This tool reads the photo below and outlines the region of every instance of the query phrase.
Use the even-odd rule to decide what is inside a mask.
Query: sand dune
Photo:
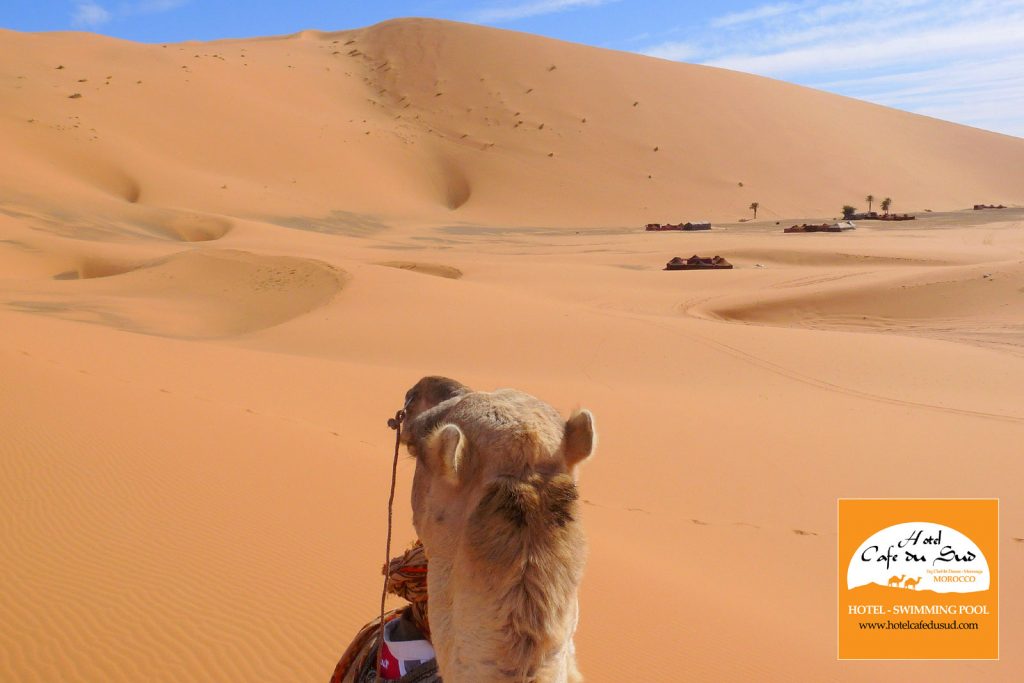
[[[847,329],[869,329],[931,335],[943,338],[991,338],[994,344],[1003,336],[1012,347],[1024,330],[1021,326],[1024,316],[1024,262],[1006,264],[988,264],[942,269],[940,273],[928,273],[909,278],[902,273],[870,283],[839,277],[797,283],[796,295],[785,291],[794,285],[769,293],[764,291],[755,299],[747,295],[745,304],[717,304],[712,314],[728,320]],[[808,293],[808,284],[821,284]]]
[[[343,288],[345,273],[323,262],[279,256],[267,257],[238,251],[208,249],[185,252],[137,266],[84,263],[77,269],[55,274],[54,280],[84,280],[80,282],[56,282],[49,286],[36,286],[29,295],[13,290],[8,293],[7,308],[110,326],[121,330],[190,338],[232,336],[276,325],[326,304]]]
[[[955,211],[976,202],[1024,204],[1024,142],[768,80],[446,22],[403,20],[361,30],[210,43],[142,46],[87,34],[0,34],[0,232],[0,581],[0,680],[325,681],[350,637],[377,609],[392,432],[385,425],[410,385],[425,374],[448,374],[482,390],[512,385],[545,398],[565,414],[582,404],[595,412],[602,443],[580,482],[591,551],[581,595],[580,663],[589,680],[972,680],[1017,680],[1024,661],[1012,645],[1024,636],[1020,593],[1009,579],[1003,585],[1001,662],[839,662],[835,661],[836,498],[842,496],[1001,496],[1002,570],[1007,578],[1024,572],[1024,515],[1018,505],[1024,406],[1024,210]],[[788,221],[822,220],[868,192],[895,197],[897,210],[934,209],[908,225],[868,224],[842,234],[782,235]],[[669,257],[725,255],[737,268],[718,272],[665,272]],[[395,543],[413,540],[408,505],[412,463],[401,461]],[[715,219],[708,233],[643,233],[647,220]],[[770,219],[738,223],[754,199]],[[657,656],[671,642],[672,667]]]
[[[0,45],[7,81],[0,137],[13,157],[4,174],[5,186],[39,197],[41,188],[60,183],[68,197],[186,207],[207,212],[267,219],[300,216],[313,220],[339,209],[359,216],[420,222],[603,226],[691,217],[735,220],[746,215],[750,201],[759,201],[763,216],[835,215],[843,203],[858,203],[867,192],[895,197],[895,210],[950,210],[979,202],[1024,203],[1024,141],[922,117],[746,74],[584,47],[516,33],[430,20],[401,20],[359,30],[207,44],[141,45],[81,34],[2,34]]]

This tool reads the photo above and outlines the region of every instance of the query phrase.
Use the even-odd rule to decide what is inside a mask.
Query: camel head
[[[419,415],[443,402],[471,391],[468,387],[453,379],[441,376],[428,376],[423,378],[406,392],[404,408],[407,420],[411,422]]]
[[[592,454],[597,441],[592,413],[581,409],[566,421],[550,405],[519,391],[472,392],[458,382],[419,405],[408,421],[409,447],[417,462],[412,491],[413,521],[429,560],[428,584],[431,626],[441,674],[454,680],[557,681],[577,680],[571,640],[576,620],[576,595],[585,558],[585,541],[578,519],[576,482],[579,465]]]
[[[402,442],[408,444],[419,441],[421,437],[431,430],[444,415],[450,402],[471,391],[468,387],[453,379],[440,376],[427,376],[420,380],[406,392],[404,408],[405,414],[405,430],[402,437]],[[430,414],[424,419],[419,419],[426,413]]]

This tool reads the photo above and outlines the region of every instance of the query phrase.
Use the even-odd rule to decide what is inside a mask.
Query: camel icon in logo
[[[905,575],[901,575],[899,576],[892,576],[888,582],[888,587],[900,588],[901,584],[903,588],[912,588],[916,590],[916,588],[922,577],[910,578]]]

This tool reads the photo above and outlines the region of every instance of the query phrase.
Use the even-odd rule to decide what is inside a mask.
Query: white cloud
[[[644,54],[658,58],[676,61],[685,61],[691,59],[700,53],[700,49],[691,43],[678,41],[676,42],[668,42],[653,46],[645,49]]]
[[[725,27],[775,17],[792,12],[801,6],[791,3],[781,3],[772,5],[764,5],[740,12],[730,13],[716,18],[711,21],[711,25],[715,27]]]
[[[141,1],[130,3],[124,6],[124,10],[125,14],[147,14],[160,13],[176,9],[186,4],[190,0],[141,0]]]
[[[943,119],[964,122],[976,126],[1024,137],[1024,121],[1019,114],[1024,111],[1024,54],[1007,59],[985,60],[973,60],[957,65],[947,65],[902,73],[864,77],[820,84],[825,89]]]
[[[110,12],[100,5],[94,2],[77,2],[71,17],[72,25],[76,27],[89,28],[98,26],[108,22],[111,18]]]
[[[960,59],[977,54],[989,54],[1020,49],[1024,34],[1024,16],[1011,19],[977,23],[968,30],[961,26],[952,26],[921,31],[911,36],[900,34],[882,36],[874,34],[860,38],[836,40],[760,55],[730,55],[707,61],[711,65],[769,75],[795,75],[833,73],[845,70],[861,70],[898,64],[914,64],[944,60],[953,55]]]
[[[94,28],[116,19],[121,19],[137,15],[155,14],[174,10],[186,4],[191,0],[140,0],[133,2],[122,2],[112,11],[107,9],[95,0],[78,0],[75,4],[71,19],[73,26],[83,28]]]
[[[533,0],[528,2],[522,2],[518,4],[481,9],[469,15],[468,20],[475,23],[492,24],[500,23],[587,7],[595,7],[612,3],[620,0]]]
[[[924,114],[1017,135],[1024,133],[1024,0],[803,0],[759,5],[712,19],[706,32],[690,27],[691,41],[658,43],[641,51],[645,54],[668,59],[691,61],[778,78]]]

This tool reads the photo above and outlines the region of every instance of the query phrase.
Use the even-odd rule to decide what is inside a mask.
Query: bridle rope
[[[376,660],[376,680],[380,680],[381,673],[382,651],[384,646],[385,630],[385,624],[384,620],[387,589],[389,578],[388,572],[391,555],[391,549],[393,518],[393,506],[395,494],[397,474],[397,466],[401,440],[402,424],[405,418],[405,410],[399,410],[394,417],[388,420],[388,426],[396,432],[396,436],[388,504],[386,544],[385,557],[383,568],[384,578],[380,603],[380,616],[378,649]]]

